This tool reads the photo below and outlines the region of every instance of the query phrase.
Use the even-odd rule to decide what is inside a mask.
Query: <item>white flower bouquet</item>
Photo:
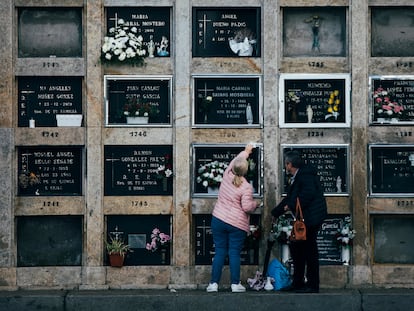
[[[110,28],[108,34],[104,38],[104,42],[102,48],[102,55],[101,57],[104,62],[118,62],[123,63],[127,62],[131,63],[142,64],[147,55],[147,51],[144,47],[143,38],[141,35],[137,35],[138,29],[135,27],[129,27],[127,23],[122,19],[118,19],[115,26]]]

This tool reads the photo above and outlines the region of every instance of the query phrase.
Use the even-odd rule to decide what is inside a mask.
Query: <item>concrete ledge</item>
[[[146,311],[159,310],[168,311],[173,310],[188,311],[220,310],[233,311],[272,310],[284,311],[319,310],[351,311],[358,310],[371,311],[410,310],[414,302],[414,289],[397,289],[363,290],[354,289],[338,290],[323,290],[318,294],[302,294],[278,292],[264,292],[249,291],[245,293],[231,293],[228,289],[215,293],[207,293],[203,290],[177,290],[176,292],[168,290],[110,290],[88,291],[30,291],[0,292],[0,310],[14,311],[49,310],[76,311],[111,311],[115,310],[130,311]]]

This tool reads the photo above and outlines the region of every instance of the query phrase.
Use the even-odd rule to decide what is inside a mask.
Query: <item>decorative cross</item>
[[[206,48],[206,26],[207,22],[211,22],[213,20],[206,19],[206,13],[205,15],[204,13],[203,18],[204,19],[198,20],[198,22],[202,22],[203,24],[203,28],[202,26],[203,32],[203,47]]]

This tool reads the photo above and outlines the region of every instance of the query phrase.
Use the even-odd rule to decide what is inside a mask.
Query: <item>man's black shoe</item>
[[[302,287],[304,288],[296,289],[295,292],[298,293],[319,293],[319,289],[308,287]]]

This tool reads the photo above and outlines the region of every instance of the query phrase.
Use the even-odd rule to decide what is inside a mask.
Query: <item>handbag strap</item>
[[[299,198],[297,198],[296,203],[296,218],[300,220],[304,220],[303,216],[300,202]]]

